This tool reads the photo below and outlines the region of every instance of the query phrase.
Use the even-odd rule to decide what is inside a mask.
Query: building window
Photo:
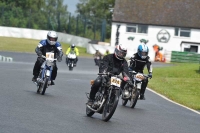
[[[198,46],[194,46],[192,45],[188,48],[184,48],[184,52],[193,52],[197,53],[198,51]]]
[[[190,29],[186,28],[175,28],[175,36],[186,37],[190,37],[191,32]]]
[[[147,33],[148,31],[148,26],[146,25],[127,25],[126,30],[126,32],[141,33]]]

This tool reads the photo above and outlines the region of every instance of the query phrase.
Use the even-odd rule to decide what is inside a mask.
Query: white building
[[[150,52],[149,56],[154,61],[155,53],[152,46],[156,44],[163,48],[163,53],[167,51],[187,51],[200,53],[200,11],[198,8],[200,5],[200,0],[139,0],[116,0],[115,5],[113,17],[111,40],[111,46],[115,46],[116,42],[117,34],[116,36],[118,26],[116,25],[120,25],[118,30],[119,34],[119,44],[126,44],[129,50],[127,56],[131,56],[135,52],[137,51],[137,47],[140,43],[140,39],[146,39],[150,41],[146,44],[149,46]]]

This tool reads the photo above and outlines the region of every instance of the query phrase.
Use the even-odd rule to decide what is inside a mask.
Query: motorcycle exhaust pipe
[[[102,103],[98,109],[96,110],[92,108],[90,107],[92,106],[87,105],[88,108],[94,112],[99,112],[101,109],[105,100],[104,98],[102,102]]]

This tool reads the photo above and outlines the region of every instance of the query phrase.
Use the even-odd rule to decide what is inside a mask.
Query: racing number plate
[[[50,60],[53,60],[54,58],[54,53],[50,52],[46,52],[46,58]]]
[[[121,79],[120,79],[116,77],[111,77],[111,85],[113,85],[119,87],[120,87],[121,83]]]

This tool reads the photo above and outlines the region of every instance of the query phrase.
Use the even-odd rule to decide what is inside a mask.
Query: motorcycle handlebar
[[[123,77],[119,76],[121,75],[117,75],[110,73],[98,73],[98,75],[102,75],[111,76],[116,76],[121,79],[123,80]]]
[[[42,55],[43,56],[38,56],[44,58],[46,59],[46,56]],[[54,60],[58,60],[56,59],[58,58],[54,59]]]

